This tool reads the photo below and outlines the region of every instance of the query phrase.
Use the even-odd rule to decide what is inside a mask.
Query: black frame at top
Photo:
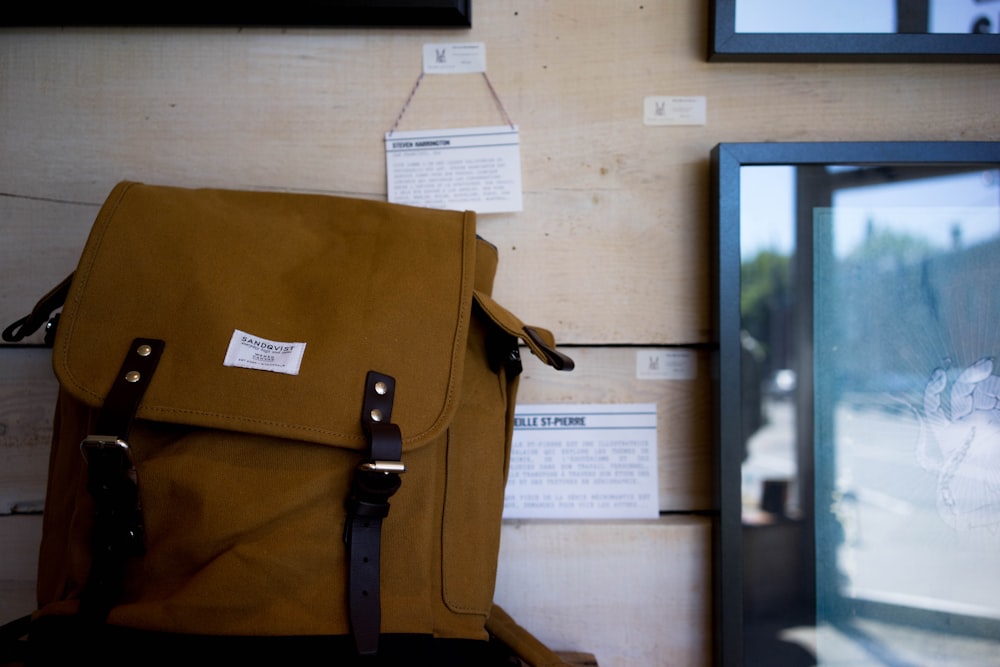
[[[294,0],[290,2],[257,4],[243,3],[212,12],[203,4],[183,1],[156,5],[117,5],[82,3],[65,4],[55,8],[42,4],[27,4],[15,12],[5,12],[0,21],[0,27],[104,26],[109,27],[327,27],[424,27],[469,28],[472,24],[472,0]]]
[[[743,166],[803,166],[846,165],[861,167],[939,167],[950,170],[960,167],[1000,168],[1000,142],[769,142],[765,143],[720,143],[711,151],[712,191],[712,252],[713,328],[718,347],[713,356],[714,468],[715,507],[718,512],[713,534],[715,664],[724,667],[739,667],[742,663],[743,639],[743,571],[741,473],[744,445],[738,416],[741,412],[740,341],[741,322],[740,301],[740,173]],[[800,378],[799,399],[800,418],[810,429],[814,418],[811,409],[812,380],[810,375]],[[812,257],[811,238],[796,238],[797,255]],[[802,367],[812,367],[811,345],[801,345]],[[797,277],[814,293],[811,271]],[[811,336],[811,317],[797,335]]]
[[[1000,61],[1000,34],[939,34],[917,33],[896,34],[852,33],[740,33],[735,30],[735,8],[737,0],[710,0],[709,61],[802,61],[991,62]]]

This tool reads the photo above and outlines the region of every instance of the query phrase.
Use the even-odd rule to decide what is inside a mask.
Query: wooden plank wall
[[[420,72],[421,46],[433,42],[479,41],[487,46],[488,75],[508,114],[521,127],[524,212],[482,216],[479,232],[501,248],[501,265],[495,296],[524,319],[553,330],[579,362],[571,375],[528,366],[520,400],[527,403],[656,402],[660,416],[661,520],[638,522],[512,522],[505,526],[497,599],[521,622],[557,649],[593,652],[604,667],[656,665],[699,666],[711,664],[711,504],[710,381],[705,346],[712,343],[709,319],[709,150],[721,141],[891,140],[994,140],[1000,138],[997,110],[1000,72],[993,64],[711,64],[706,61],[707,9],[699,0],[475,0],[473,29],[0,29],[0,324],[9,323],[73,268],[97,209],[115,182],[126,179],[166,184],[317,192],[385,199],[383,133],[392,127]],[[42,497],[54,385],[44,351],[0,348],[0,512],[0,612],[11,617],[30,605],[39,516]],[[428,129],[500,124],[504,121],[481,75],[425,76],[398,129]],[[700,361],[696,380],[639,380],[635,374],[635,347],[691,348]],[[655,127],[643,124],[643,98],[648,95],[705,96],[708,120],[701,126]]]

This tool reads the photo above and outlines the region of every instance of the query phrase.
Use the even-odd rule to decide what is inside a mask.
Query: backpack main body
[[[485,641],[493,595],[522,345],[555,368],[572,369],[547,330],[527,326],[491,298],[497,249],[476,236],[475,215],[319,195],[180,188],[123,183],[115,188],[100,211],[71,282],[55,335],[52,360],[59,383],[39,565],[37,623],[85,616],[92,597],[103,626],[171,635],[235,637],[355,637],[351,644],[363,654],[392,635]],[[352,524],[360,539],[375,521],[375,563],[351,555]],[[359,640],[360,612],[375,597],[375,636]],[[361,470],[384,496],[384,504],[368,499]],[[359,588],[351,579],[370,579],[373,565],[375,588]],[[112,482],[95,479],[95,468],[111,468]],[[396,458],[381,458],[386,439]]]

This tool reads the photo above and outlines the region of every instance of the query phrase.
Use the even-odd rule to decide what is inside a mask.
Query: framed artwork
[[[329,27],[364,26],[405,27],[409,26],[471,28],[471,0],[296,0],[292,2],[275,4],[240,4],[219,12],[208,11],[203,4],[183,2],[155,6],[139,5],[112,5],[69,4],[53,9],[43,5],[28,5],[15,12],[6,12],[0,22],[0,26],[10,27],[73,26],[157,26],[198,27],[216,26],[247,27]]]
[[[1000,143],[984,142],[832,143],[722,143],[713,149],[715,322],[718,338],[716,389],[716,590],[718,664],[787,667],[806,665],[877,664],[911,665],[988,664],[1000,649],[1000,345]]]
[[[710,32],[708,60],[713,61],[951,61],[968,62],[1000,60],[1000,0],[844,0],[834,3],[817,0],[710,0]]]

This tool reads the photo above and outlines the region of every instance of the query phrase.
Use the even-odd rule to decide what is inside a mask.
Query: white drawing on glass
[[[993,374],[994,358],[984,357],[958,373],[948,391],[949,377],[947,369],[939,367],[933,371],[924,389],[920,435],[917,447],[917,461],[924,469],[937,475],[937,508],[942,519],[953,529],[1000,528],[1000,376]]]

